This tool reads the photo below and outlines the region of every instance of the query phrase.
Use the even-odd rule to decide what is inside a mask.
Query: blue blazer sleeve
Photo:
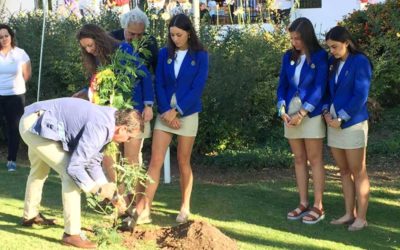
[[[183,116],[192,106],[197,104],[201,98],[203,90],[205,86],[208,75],[208,64],[209,62],[208,57],[208,53],[205,51],[201,51],[196,53],[196,64],[198,68],[197,74],[194,76],[193,83],[190,90],[177,104],[178,108],[182,111]]]
[[[372,69],[368,58],[363,55],[357,55],[353,63],[356,65],[355,69],[354,82],[354,86],[353,90],[352,97],[348,103],[342,109],[352,118],[367,102],[370,85],[372,74]]]
[[[286,67],[289,63],[289,59],[290,55],[288,51],[287,53],[285,53],[282,59],[281,70],[280,69],[279,81],[277,91],[277,101],[278,101],[277,105],[278,111],[282,105],[287,105],[285,100],[289,85],[289,80],[288,82],[286,71]]]
[[[158,61],[156,69],[155,86],[156,96],[158,109],[160,113],[161,114],[167,111],[171,108],[170,103],[167,96],[167,89],[166,91],[167,85],[167,80],[165,74],[166,68],[167,54],[167,50],[166,48],[162,48],[159,53],[158,57]]]
[[[328,81],[328,60],[327,51],[321,50],[314,55],[314,59],[316,67],[316,72],[314,82],[313,90],[308,92],[304,99],[303,108],[311,112],[321,103],[323,97],[324,97]],[[312,110],[308,109],[306,104],[312,104]]]
[[[133,62],[136,66],[138,70],[142,72],[142,74],[139,74],[137,78],[134,82],[132,100],[133,98],[135,109],[142,111],[145,104],[153,104],[154,100],[154,92],[152,84],[152,80],[150,72],[144,64],[143,65],[139,59]],[[133,49],[131,45],[127,43],[123,42],[120,46],[120,50],[126,53],[134,56],[139,57],[139,54],[134,55]],[[131,76],[132,78],[135,76]],[[125,62],[120,62],[123,63]]]

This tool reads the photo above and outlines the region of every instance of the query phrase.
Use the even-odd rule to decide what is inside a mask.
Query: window
[[[299,8],[301,9],[312,8],[321,8],[322,6],[322,0],[299,0],[299,6],[300,4]]]

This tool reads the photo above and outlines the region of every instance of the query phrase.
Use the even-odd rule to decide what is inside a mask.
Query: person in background
[[[102,4],[102,0],[79,0],[78,3],[80,12],[82,17],[89,18],[91,18],[99,16],[101,12],[101,8],[100,7]]]
[[[327,65],[328,61],[327,53],[320,45],[316,37],[313,26],[309,19],[303,17],[295,20],[291,23],[288,29],[292,46],[284,55],[283,57],[277,92],[278,105],[277,105],[279,116],[284,123],[284,135],[288,140],[292,151],[294,155],[294,161],[296,178],[300,201],[298,207],[287,214],[287,219],[292,220],[297,220],[302,218],[302,222],[308,224],[314,224],[324,219],[325,215],[322,201],[325,182],[325,173],[323,161],[323,139],[326,134],[326,127],[321,115],[323,102],[327,83],[328,69]],[[309,208],[308,186],[309,180],[308,161],[311,166],[314,189],[314,204]]]
[[[274,0],[272,5],[271,7],[272,17],[272,21],[276,24],[280,24],[282,21],[286,23],[289,22],[290,18],[290,14],[292,6],[293,5],[292,0]]]
[[[323,111],[325,120],[328,125],[328,145],[331,149],[333,157],[340,170],[345,206],[345,214],[341,217],[331,221],[331,224],[339,225],[344,224],[350,224],[348,231],[356,231],[364,228],[368,225],[366,217],[368,204],[370,184],[366,168],[366,150],[368,134],[368,117],[367,102],[372,74],[372,65],[369,59],[360,49],[346,28],[337,26],[329,31],[326,35],[326,42],[332,55],[329,62],[330,67],[329,84],[329,100]]]
[[[213,24],[217,24],[217,4],[215,0],[210,0],[208,3],[209,14],[211,18],[211,23]]]
[[[141,132],[143,125],[141,118],[135,110],[117,110],[110,107],[96,105],[78,98],[62,98],[34,103],[26,107],[24,114],[20,121],[19,130],[22,138],[28,146],[28,154],[31,165],[30,173],[27,180],[22,225],[30,227],[34,224],[49,225],[55,225],[55,221],[44,217],[39,211],[42,194],[43,186],[51,168],[61,176],[64,220],[64,233],[62,239],[62,244],[81,248],[96,248],[96,244],[85,238],[81,230],[81,191],[98,195],[103,199],[117,200],[116,185],[108,182],[102,170],[101,163],[103,157],[102,152],[104,148],[109,142],[114,141],[118,143],[127,141]]]
[[[113,11],[114,11],[119,14],[124,14],[130,11],[129,0],[107,0],[107,4],[106,2],[107,7]]]
[[[120,16],[121,29],[110,32],[110,35],[114,38],[120,41],[125,41],[130,43],[134,40],[147,39],[144,48],[151,52],[152,55],[146,56],[140,52],[139,55],[145,62],[146,67],[152,72],[154,73],[157,65],[158,49],[157,42],[154,36],[145,33],[149,25],[149,20],[145,13],[138,8],[134,8],[134,9]]]
[[[210,17],[209,11],[208,10],[206,6],[206,3],[200,3],[200,18],[201,22],[205,23],[209,23]]]
[[[16,41],[15,34],[9,26],[5,24],[0,24],[0,114],[5,117],[7,133],[7,143],[8,149],[7,162],[6,166],[9,172],[16,171],[16,164],[18,148],[19,148],[20,138],[18,131],[18,125],[24,110],[25,102],[26,83],[31,77],[31,65],[30,58],[24,50],[16,46]]]
[[[118,49],[126,53],[132,54],[133,52],[132,48],[127,42],[120,42],[114,39],[110,36],[102,29],[96,25],[88,24],[83,26],[77,34],[77,38],[81,46],[81,49],[84,65],[88,73],[95,76],[98,65],[107,65],[110,61],[111,55]],[[131,164],[141,164],[141,150],[143,143],[143,139],[150,137],[150,121],[153,117],[153,113],[152,108],[154,100],[154,94],[151,77],[150,73],[144,65],[138,65],[138,69],[144,73],[144,76],[138,76],[134,83],[132,99],[134,103],[134,107],[142,116],[145,123],[145,128],[144,133],[139,134],[134,138],[124,143],[124,157],[126,157]],[[103,166],[110,181],[116,182],[116,176],[115,171],[112,166],[113,164],[111,157],[105,157]]]
[[[198,115],[202,108],[201,96],[208,76],[208,54],[203,47],[189,18],[182,13],[171,18],[168,28],[168,38],[167,47],[161,49],[159,54],[155,84],[158,113],[153,134],[151,161],[149,165],[148,174],[154,182],[147,182],[145,194],[138,202],[135,214],[136,224],[151,223],[151,207],[159,182],[161,169],[167,149],[174,135],[177,135],[177,156],[180,175],[180,184],[182,197],[179,214],[176,218],[177,223],[183,223],[187,221],[190,215],[190,202],[193,183],[193,176],[190,159],[198,128]]]

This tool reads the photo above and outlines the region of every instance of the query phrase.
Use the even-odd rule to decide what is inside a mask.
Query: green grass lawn
[[[330,220],[343,214],[343,204],[339,180],[330,171],[324,201],[327,216],[325,220],[316,225],[306,225],[298,221],[286,221],[286,213],[297,205],[298,199],[294,181],[289,178],[276,178],[264,181],[250,180],[246,183],[236,184],[196,183],[194,189],[192,197],[192,206],[193,218],[206,221],[214,225],[226,234],[237,241],[241,249],[400,249],[400,177],[387,173],[383,176],[378,174],[371,177],[372,183],[370,205],[368,213],[369,227],[365,230],[357,232],[348,232],[345,226],[333,226],[329,224]],[[62,226],[61,185],[57,175],[51,175],[47,181],[45,186],[42,203],[43,207],[42,212],[47,216],[57,218],[61,226],[50,228],[46,227],[24,228],[19,225],[22,215],[25,184],[29,169],[20,167],[16,173],[8,173],[3,166],[0,170],[0,249],[67,249],[58,243],[64,230]],[[178,211],[180,196],[177,182],[173,184],[161,185],[155,199],[153,222],[155,226],[169,226],[176,225],[174,219]],[[86,208],[82,208],[83,226],[89,227],[95,223],[101,223],[102,218],[98,215],[92,213]],[[118,245],[110,245],[102,249],[124,249]],[[152,244],[144,248],[151,248]],[[281,172],[287,175],[288,171]]]

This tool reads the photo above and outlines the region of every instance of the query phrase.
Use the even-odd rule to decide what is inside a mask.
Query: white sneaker
[[[187,222],[190,215],[190,212],[182,211],[177,215],[176,219],[176,223],[177,222],[181,224],[185,223]]]

